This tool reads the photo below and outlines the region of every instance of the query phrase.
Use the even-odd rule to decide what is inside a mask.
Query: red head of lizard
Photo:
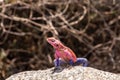
[[[58,40],[53,37],[49,37],[51,38],[47,38],[47,42],[52,45],[55,49],[59,49],[64,48],[64,45]]]

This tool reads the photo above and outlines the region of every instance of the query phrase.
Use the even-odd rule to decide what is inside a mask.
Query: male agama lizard
[[[55,68],[57,68],[61,66],[61,64],[66,63],[71,64],[69,65],[73,66],[77,63],[78,64],[83,64],[84,68],[85,67],[88,65],[88,62],[86,58],[77,58],[75,54],[72,50],[61,43],[62,42],[53,37],[49,37],[48,39],[47,37],[47,42],[52,45],[55,50],[55,55],[54,53],[55,58],[54,62]]]

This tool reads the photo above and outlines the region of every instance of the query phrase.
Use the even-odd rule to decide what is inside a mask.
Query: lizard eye
[[[55,40],[53,39],[50,41],[55,42]]]

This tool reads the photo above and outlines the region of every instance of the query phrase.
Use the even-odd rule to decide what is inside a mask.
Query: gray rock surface
[[[31,71],[27,71],[18,73],[13,75],[6,79],[7,80],[120,80],[120,75],[108,72],[103,71],[88,67],[76,66],[75,67],[69,68],[67,68],[60,72],[57,72],[53,73],[53,68],[45,70]]]

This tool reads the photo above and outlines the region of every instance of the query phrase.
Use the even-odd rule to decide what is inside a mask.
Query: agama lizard
[[[61,64],[66,63],[71,64],[69,65],[73,66],[77,63],[78,64],[83,64],[84,68],[85,67],[88,65],[88,62],[86,58],[77,58],[75,54],[72,50],[61,43],[62,42],[53,37],[49,37],[48,39],[47,37],[47,42],[52,45],[55,50],[55,55],[54,53],[55,58],[54,62],[55,68],[57,68],[61,66]]]

